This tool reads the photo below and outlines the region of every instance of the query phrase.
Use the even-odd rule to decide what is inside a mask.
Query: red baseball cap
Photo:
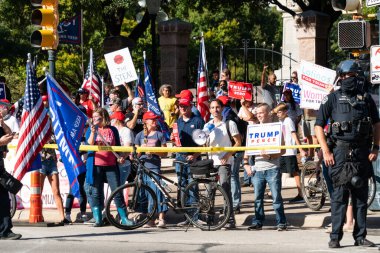
[[[147,120],[150,119],[155,120],[161,117],[157,115],[155,115],[152,111],[148,111],[144,113],[143,116],[143,120]]]
[[[186,98],[183,98],[179,99],[179,105],[183,105],[189,107],[187,106],[191,106],[191,100],[190,100]]]
[[[112,119],[116,119],[122,121],[126,120],[125,119],[125,115],[120,111],[116,111],[109,117]]]
[[[0,99],[0,103],[1,102],[5,103],[10,104],[9,100],[5,99]]]
[[[180,93],[175,95],[175,97],[183,99],[184,98],[189,99],[187,100],[192,100],[194,96],[193,95],[191,91],[189,90],[182,90]]]
[[[42,95],[42,101],[44,102],[48,101],[48,95]]]
[[[227,103],[231,102],[230,101],[230,98],[227,96],[220,96],[216,98],[221,101],[224,106],[228,104]]]

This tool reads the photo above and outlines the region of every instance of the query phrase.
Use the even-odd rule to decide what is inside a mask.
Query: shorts
[[[316,121],[315,119],[311,120],[302,120],[302,127],[303,133],[305,137],[311,136],[315,136],[315,132],[314,129]]]
[[[280,159],[280,164],[281,172],[284,173],[288,173],[292,175],[294,172],[298,172],[300,171],[298,165],[297,157],[293,155],[289,156],[281,156]]]
[[[58,174],[57,163],[58,162],[53,159],[50,159],[42,161],[42,169],[38,170],[41,171],[39,172],[46,176],[50,176],[56,174]]]

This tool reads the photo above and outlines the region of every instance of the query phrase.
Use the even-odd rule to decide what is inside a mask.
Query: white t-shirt
[[[4,121],[5,124],[10,128],[12,132],[19,133],[20,129],[19,124],[16,118],[16,117],[10,115],[8,116],[10,117],[5,120]]]
[[[121,127],[123,128],[119,129],[119,134],[120,138],[121,146],[126,146],[126,144],[132,145],[134,142],[133,132],[127,127]]]
[[[227,131],[227,126],[225,122],[218,122],[216,125],[212,120],[205,124],[204,129],[208,128],[208,124],[213,124],[215,125],[214,129],[210,132],[209,139],[209,146],[212,147],[231,147],[232,145],[230,138]],[[227,153],[225,152],[219,152],[215,153],[209,153],[209,157],[214,160],[214,165],[221,165],[221,161],[219,160]],[[239,133],[236,123],[230,120],[229,124],[229,128],[231,136],[232,137],[238,135]],[[231,156],[228,161],[227,164],[233,164],[233,156]]]
[[[294,122],[293,121],[290,117],[286,117],[282,122],[282,129],[283,137],[285,141],[285,144],[286,146],[291,145],[296,145],[296,143],[293,139],[292,136],[292,132],[294,132],[296,131]],[[281,156],[292,156],[297,155],[297,149],[286,149],[286,153]]]
[[[243,107],[242,106],[239,110],[238,115],[238,117],[242,119],[248,117],[244,111]],[[248,108],[248,111],[254,114],[255,116],[256,112],[255,108],[252,104],[252,106]],[[254,124],[254,121],[248,121],[249,124]]]

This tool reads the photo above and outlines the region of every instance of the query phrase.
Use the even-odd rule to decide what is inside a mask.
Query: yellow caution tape
[[[180,152],[226,152],[245,151],[250,150],[261,150],[290,149],[294,149],[301,148],[305,149],[312,148],[317,148],[321,145],[291,145],[289,146],[269,146],[261,147],[263,146],[247,147],[138,147],[136,152],[156,152],[160,153],[173,152],[173,153]],[[126,152],[132,152],[134,147],[118,146],[109,146],[111,147],[106,146],[86,145],[81,145],[79,149],[81,151],[103,151]],[[43,148],[54,149],[58,149],[58,144],[45,144]],[[8,145],[8,149],[14,149],[18,146],[12,145]]]

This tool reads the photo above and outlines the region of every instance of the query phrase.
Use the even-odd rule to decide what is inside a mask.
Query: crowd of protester
[[[177,128],[180,145],[184,147],[197,147],[191,135],[193,130],[206,128],[212,125],[216,130],[210,133],[208,145],[225,147],[245,145],[245,135],[248,124],[258,124],[280,120],[285,126],[284,140],[286,145],[300,144],[297,125],[301,124],[302,112],[294,99],[290,90],[284,92],[284,102],[278,101],[282,92],[276,85],[276,76],[271,72],[267,78],[267,66],[265,66],[262,74],[263,104],[254,104],[252,99],[243,99],[239,100],[228,97],[228,84],[231,74],[228,69],[224,69],[219,76],[219,71],[214,71],[210,92],[209,108],[212,119],[205,123],[195,105],[193,93],[189,90],[182,90],[179,94],[175,94],[172,86],[166,83],[160,87],[158,102],[170,132]],[[135,96],[129,84],[114,86],[109,83],[104,85],[104,101],[102,105],[96,104],[91,98],[91,91],[81,88],[70,94],[72,100],[92,121],[81,143],[92,145],[110,146],[165,147],[168,140],[175,144],[173,133],[167,141],[157,124],[158,116],[146,110],[145,100]],[[255,216],[249,229],[261,229],[264,215],[262,205],[266,182],[270,186],[274,209],[276,210],[278,230],[286,230],[286,221],[281,194],[281,171],[295,177],[298,194],[291,202],[302,200],[300,189],[299,170],[297,163],[297,150],[289,149],[278,155],[266,155],[264,151],[260,156],[245,156],[243,152],[225,152],[208,154],[218,169],[220,183],[229,196],[233,211],[230,219],[225,228],[232,229],[236,227],[234,215],[240,212],[242,203],[241,196],[240,167],[244,168],[244,175],[255,188]],[[105,220],[102,211],[104,207],[103,183],[108,183],[112,191],[127,181],[131,170],[130,154],[108,151],[84,152],[81,159],[86,163],[87,173],[78,177],[80,188],[80,212],[74,221],[71,216],[74,196],[69,192],[64,210],[62,198],[60,197],[56,150],[43,149],[43,166],[41,173],[49,179],[59,214],[62,223],[81,222],[92,223],[96,226],[102,226]],[[158,153],[146,152],[139,155],[146,157],[145,166],[161,174],[161,158],[166,157],[167,153]],[[9,113],[9,106],[0,105],[0,110],[14,132],[16,137],[19,130],[19,121]],[[166,228],[165,213],[169,207],[160,204],[156,222],[152,221],[144,226]],[[177,152],[174,159],[192,162],[202,159],[202,153]],[[185,187],[191,180],[189,168],[185,166],[179,176],[179,168],[175,168],[181,186]],[[123,198],[119,196],[116,206],[123,223],[129,223]],[[160,202],[165,200],[161,193],[149,178],[144,178],[154,190]],[[89,221],[86,211],[87,201],[91,208],[93,218]],[[299,153],[305,157],[309,154],[300,148]],[[188,225],[188,220],[178,223],[179,226]],[[47,95],[42,96],[47,107]],[[4,104],[10,104],[10,100],[3,100]],[[275,174],[276,181],[272,181]]]

